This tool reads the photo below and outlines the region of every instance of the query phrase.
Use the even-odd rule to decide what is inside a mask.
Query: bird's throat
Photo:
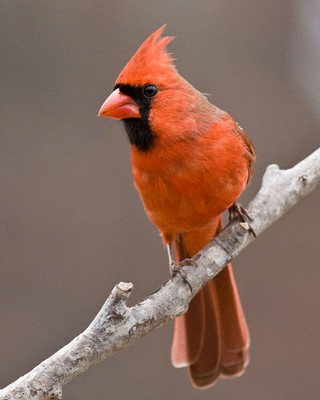
[[[147,116],[143,116],[140,119],[134,118],[123,119],[124,124],[130,143],[134,146],[140,151],[145,152],[149,150],[153,147],[156,136],[151,130],[148,121]]]

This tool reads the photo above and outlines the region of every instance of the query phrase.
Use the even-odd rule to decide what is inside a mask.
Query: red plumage
[[[116,81],[116,89],[101,107],[99,114],[124,120],[132,146],[131,154],[133,177],[148,217],[158,228],[165,244],[175,244],[178,261],[194,255],[211,240],[221,227],[221,213],[230,207],[242,193],[251,175],[255,154],[252,144],[242,130],[227,113],[210,103],[205,96],[198,91],[179,75],[166,48],[173,37],[160,37],[165,27],[161,27],[144,42],[122,71]],[[187,314],[176,319],[172,350],[172,360],[175,367],[188,366],[193,384],[201,388],[211,386],[220,376],[227,377],[237,376],[243,372],[248,362],[249,336],[231,266],[231,264],[216,277],[192,300]],[[150,97],[146,95],[145,87],[156,93]]]

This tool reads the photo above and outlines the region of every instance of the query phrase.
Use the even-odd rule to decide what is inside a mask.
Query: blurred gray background
[[[300,2],[291,0],[261,2],[248,0],[172,1],[2,0],[0,4],[1,81],[0,212],[0,322],[0,387],[4,387],[64,345],[88,325],[103,303],[114,285],[121,280],[133,282],[136,287],[129,304],[134,304],[157,288],[168,277],[167,258],[156,230],[147,219],[132,183],[128,142],[120,122],[96,117],[98,109],[112,89],[115,78],[144,39],[162,24],[167,23],[166,33],[177,37],[170,46],[181,74],[200,90],[212,94],[210,100],[233,115],[255,144],[258,156],[253,182],[241,200],[244,204],[253,197],[260,185],[262,174],[269,163],[277,163],[284,168],[292,166],[320,146],[320,8],[318,0]],[[318,189],[287,214],[235,260],[234,266],[251,333],[251,363],[245,375],[237,380],[222,381],[209,391],[196,391],[190,386],[186,371],[173,369],[170,362],[171,323],[141,341],[91,369],[64,387],[64,399],[214,399],[314,399],[319,397],[320,339],[319,291],[320,275],[320,221]]]

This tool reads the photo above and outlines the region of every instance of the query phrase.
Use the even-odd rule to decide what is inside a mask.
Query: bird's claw
[[[180,274],[183,280],[189,287],[191,292],[193,291],[192,287],[190,283],[187,278],[187,275],[183,268],[183,267],[188,265],[192,265],[196,267],[198,266],[196,262],[191,259],[187,258],[183,260],[178,264],[177,264],[173,261],[170,262],[169,267],[170,273],[173,278],[176,274]]]
[[[253,218],[250,214],[246,208],[237,202],[234,202],[230,208],[229,206],[229,221],[230,223],[233,219],[238,218],[243,222],[247,223],[249,227],[249,231],[253,234],[254,237],[256,237],[256,234],[251,224],[253,222]]]

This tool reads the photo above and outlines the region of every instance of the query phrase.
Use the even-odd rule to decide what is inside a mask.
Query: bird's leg
[[[251,225],[251,223],[253,220],[252,216],[249,213],[246,208],[237,202],[234,202],[228,210],[229,212],[229,222],[238,217],[241,221],[247,223],[249,227],[249,231],[252,233],[255,238],[256,234],[254,230]]]
[[[174,277],[177,273],[180,274],[183,279],[183,280],[189,287],[192,293],[192,287],[189,281],[188,281],[186,272],[183,269],[184,266],[192,264],[193,265],[197,267],[197,263],[191,259],[190,258],[186,258],[183,260],[178,264],[174,261],[172,251],[172,243],[167,243],[166,247],[167,249],[168,256],[169,262],[169,270],[172,277]]]
[[[174,259],[173,261],[173,257],[172,250],[173,252],[172,243],[167,243],[166,246],[168,256],[169,264],[169,269],[171,272],[171,268],[175,265],[176,265]]]

